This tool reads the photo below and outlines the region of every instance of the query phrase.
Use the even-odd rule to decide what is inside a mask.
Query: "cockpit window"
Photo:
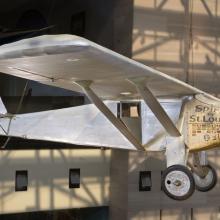
[[[138,102],[122,102],[118,104],[118,117],[123,117],[136,118],[140,117],[140,103]]]

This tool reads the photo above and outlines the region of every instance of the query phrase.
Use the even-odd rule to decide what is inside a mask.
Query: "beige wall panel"
[[[135,6],[146,7],[148,7],[153,8],[155,4],[155,0],[146,0],[148,1],[144,0],[135,0]]]
[[[218,220],[220,216],[219,213],[219,209],[217,208],[210,208],[204,207],[202,208],[196,208],[193,210],[193,214],[194,220]]]
[[[178,12],[183,12],[184,10],[184,8],[181,2],[182,1],[173,0],[170,0],[166,1],[166,2],[163,7],[164,10],[168,10]],[[157,1],[158,2],[158,6],[162,1]]]
[[[149,210],[145,211],[135,212],[134,213],[129,211],[128,215],[128,219],[133,220],[161,220],[160,215],[160,210]]]
[[[153,49],[151,50],[147,49],[149,48],[151,44],[154,44],[154,39],[151,38],[153,37],[138,37],[135,41],[133,45],[135,48],[135,50],[133,50],[133,58],[136,59],[141,59],[154,60],[155,58],[154,54],[154,50]],[[146,52],[147,50],[147,54]],[[147,43],[144,43],[145,42]]]
[[[89,207],[108,205],[109,201],[109,170],[110,150],[82,150],[79,149],[75,150],[28,150],[0,151],[0,210],[1,214],[5,213],[9,213],[44,210],[63,209]],[[16,170],[28,170],[28,190],[23,192],[15,192],[15,174]],[[69,168],[80,168],[80,188],[73,189],[69,189]]]
[[[174,62],[179,62],[180,59],[179,54],[175,53],[167,52],[160,52],[158,53],[157,54],[157,60],[159,60],[163,62],[169,62],[171,60]]]
[[[207,193],[203,193],[195,191],[192,197],[182,202],[178,202],[167,197],[161,190],[161,171],[165,169],[165,159],[162,153],[150,153],[149,155],[142,152],[129,152],[127,160],[128,164],[125,163],[126,157],[121,153],[117,154],[117,157],[112,157],[118,160],[114,160],[111,162],[115,168],[117,163],[119,168],[116,173],[116,179],[114,179],[114,175],[110,177],[112,182],[116,188],[111,192],[110,209],[115,214],[119,208],[121,211],[121,215],[125,217],[120,220],[135,219],[156,219],[160,216],[158,211],[162,209],[161,219],[191,220],[191,208],[200,208],[210,206],[216,207],[220,202],[220,197],[219,182],[214,189]],[[151,191],[145,192],[139,192],[139,172],[146,170],[152,171],[152,187]],[[209,155],[210,163],[217,169],[218,175],[220,170],[219,165],[220,161],[214,164],[219,157],[218,153],[210,150]],[[127,166],[127,173],[125,173],[125,169]],[[126,219],[126,213],[128,213],[128,217]],[[119,185],[116,184],[118,180]],[[118,218],[116,216],[113,220]]]
[[[135,0],[134,17],[134,29],[133,58],[149,66],[154,67],[172,76],[185,81],[189,78],[188,82],[205,91],[216,94],[220,93],[220,87],[216,85],[211,86],[214,80],[215,84],[219,78],[218,74],[220,68],[219,63],[220,56],[219,51],[219,42],[220,32],[219,28],[220,24],[220,0],[207,0],[203,1],[199,0],[181,1],[174,0],[154,1],[154,6],[151,1],[144,2]],[[214,72],[212,79],[210,81],[210,75],[201,75],[204,70]],[[164,35],[168,40],[160,41]],[[189,4],[184,6],[183,2],[188,3]],[[153,36],[149,37],[149,32]]]
[[[216,2],[216,0],[207,0],[203,1],[199,0],[193,0],[192,2],[193,12],[196,13],[204,15],[207,15],[208,14],[207,7],[210,11],[210,12],[214,13],[215,11],[216,5],[217,7]],[[204,2],[206,3],[203,3]]]
[[[174,53],[178,55],[180,50],[180,41],[176,40],[171,38],[170,41],[167,42],[163,44],[159,47],[159,53],[164,53],[164,56],[166,52],[168,54],[170,53]],[[158,39],[163,39],[167,37],[165,37],[158,37]]]
[[[189,209],[172,209],[168,210],[162,210],[162,216],[161,220],[172,220],[170,219],[175,220],[191,220],[191,210]]]

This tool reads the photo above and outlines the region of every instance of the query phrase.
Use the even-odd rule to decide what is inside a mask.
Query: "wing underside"
[[[85,39],[70,35],[51,35],[49,36],[44,36],[18,41],[18,42],[6,45],[0,47],[0,72],[40,82],[41,83],[76,91],[83,91],[75,82],[82,81],[92,81],[91,87],[100,98],[111,100],[136,99],[141,98],[135,87],[130,81],[130,79],[143,78],[147,86],[152,91],[154,95],[160,97],[165,96],[174,97],[190,95],[204,92],[197,89],[158,71],[125,57]]]

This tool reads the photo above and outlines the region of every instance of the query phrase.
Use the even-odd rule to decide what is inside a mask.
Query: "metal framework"
[[[220,33],[218,28],[220,23],[219,14],[219,0],[211,1],[200,0],[196,1],[191,0],[185,1],[180,0],[175,2],[179,6],[178,10],[173,9],[169,10],[170,5],[173,4],[171,0],[155,0],[154,5],[143,2],[143,6],[138,6],[134,9],[137,17],[137,21],[134,25],[133,44],[137,43],[138,47],[133,49],[133,55],[134,59],[147,65],[157,68],[163,72],[169,71],[169,73],[178,77],[193,85],[195,84],[204,90],[207,80],[213,79],[213,84],[216,83],[211,89],[213,93],[218,94],[217,85],[217,78],[219,81],[219,66],[218,61],[220,54],[218,50],[219,46],[219,39]],[[174,41],[174,48],[172,48],[172,53],[179,59],[173,60],[172,58],[168,60],[166,56],[162,56],[164,52],[162,47],[167,47]],[[148,18],[151,18],[152,14],[157,20],[167,20],[166,24],[156,22],[156,25],[149,25]],[[145,15],[146,22],[140,24],[138,17],[138,15],[142,16],[142,21]],[[199,53],[200,60],[204,58],[205,62],[199,62],[197,55]],[[196,6],[199,6],[202,10],[198,14]],[[199,74],[203,74],[201,79]],[[201,53],[201,48],[204,50]]]

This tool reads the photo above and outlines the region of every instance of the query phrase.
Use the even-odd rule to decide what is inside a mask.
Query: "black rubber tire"
[[[208,165],[204,166],[208,168],[212,171],[213,176],[213,180],[212,181],[208,186],[204,187],[198,186],[199,185],[195,184],[197,190],[202,192],[206,192],[209,191],[214,188],[217,182],[217,175],[216,171],[212,166]],[[196,184],[196,181],[195,182]]]
[[[173,165],[164,170],[162,174],[162,179],[161,183],[162,185],[162,189],[168,197],[169,197],[175,200],[182,201],[187,199],[194,193],[195,189],[195,185],[194,178],[190,170],[186,167],[182,165]],[[166,178],[167,175],[173,171],[180,171],[185,173],[188,177],[190,181],[190,188],[188,192],[188,193],[183,196],[177,196],[172,194],[167,190],[165,182]]]

